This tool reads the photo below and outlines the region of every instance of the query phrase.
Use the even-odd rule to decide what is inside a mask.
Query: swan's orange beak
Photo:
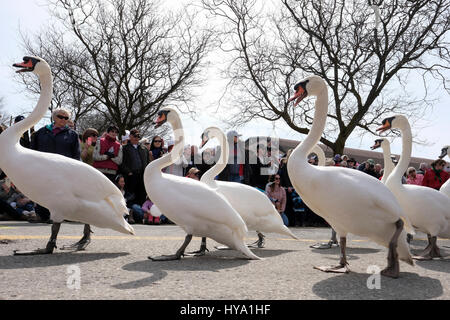
[[[24,62],[20,63],[17,63],[13,64],[13,67],[22,68],[18,70],[17,69],[16,73],[26,72],[30,72],[33,71],[34,68],[33,63],[31,59],[28,59],[24,58]]]
[[[297,99],[294,104],[294,106],[297,106],[299,102],[301,102],[307,95],[307,93],[305,89],[301,86],[299,86],[293,97],[289,98],[288,102],[290,102],[296,99]]]
[[[376,131],[380,131],[380,133],[382,133],[387,130],[391,128],[391,125],[389,121],[385,121],[384,123],[384,120],[382,126],[380,126],[380,127],[376,129]]]

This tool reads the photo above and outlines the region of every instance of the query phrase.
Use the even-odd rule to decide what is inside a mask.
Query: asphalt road
[[[221,251],[214,249],[216,242],[209,240],[208,245],[210,252],[202,257],[185,257],[178,261],[154,262],[148,259],[149,255],[173,254],[179,247],[185,238],[185,231],[174,225],[152,226],[134,225],[136,236],[128,236],[106,229],[93,228],[93,240],[85,251],[67,252],[56,249],[54,254],[41,256],[12,256],[13,249],[26,250],[45,247],[50,233],[50,225],[0,221],[0,299],[145,299],[158,300],[187,299],[191,300],[228,299],[272,300],[331,299],[450,299],[450,259],[417,262],[414,268],[402,262],[400,279],[378,278],[370,273],[370,269],[383,269],[386,264],[387,249],[365,239],[350,235],[347,241],[347,252],[351,273],[347,274],[326,273],[313,269],[313,265],[336,265],[339,260],[339,248],[324,250],[310,249],[310,245],[319,241],[328,241],[331,229],[321,228],[290,228],[301,240],[294,240],[275,234],[267,234],[265,248],[252,250],[264,260],[252,261],[244,259],[242,254],[233,250]],[[61,226],[58,247],[78,241],[82,234],[82,224],[66,223]],[[412,250],[415,254],[426,245],[426,235],[418,234],[412,244]],[[186,251],[198,250],[200,238],[194,238]],[[450,246],[450,240],[438,239],[439,246]],[[248,233],[247,242],[256,241],[256,233]]]

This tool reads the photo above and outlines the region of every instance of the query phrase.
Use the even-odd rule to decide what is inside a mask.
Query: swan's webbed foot
[[[324,272],[337,273],[349,273],[350,271],[350,270],[347,263],[343,264],[340,264],[336,266],[318,266],[320,267],[314,266],[314,269],[317,269]]]
[[[165,261],[180,260],[183,255],[184,257],[184,252],[186,248],[190,242],[192,238],[192,236],[193,235],[189,234],[185,237],[185,240],[183,244],[177,251],[174,255],[164,255],[156,257],[150,257],[150,256],[147,258],[153,261]]]
[[[430,235],[429,239],[429,243],[428,245],[421,254],[414,256],[413,255],[413,259],[420,260],[431,260],[434,258],[442,258],[439,247],[437,245],[437,237],[435,236],[431,237]]]
[[[80,251],[85,250],[85,248],[89,245],[91,241],[90,237],[88,238],[83,237],[81,240],[75,243],[70,245],[66,245],[60,248],[60,250],[69,250]]]
[[[204,256],[206,253],[207,250],[209,253],[209,249],[205,246],[207,245],[201,245],[200,249],[197,251],[186,253],[183,255],[188,256]]]
[[[150,257],[147,258],[153,261],[165,261],[180,260],[182,255],[183,257],[184,255],[185,254],[177,255],[179,254],[176,254],[172,255],[165,255],[153,257],[148,256]]]
[[[63,250],[69,250],[82,251],[90,244],[91,240],[90,234],[93,233],[91,230],[89,225],[85,225],[84,230],[84,234],[82,238],[77,242],[73,244],[67,246],[63,246],[63,247],[59,249]]]
[[[49,241],[45,249],[38,249],[30,251],[22,251],[14,250],[13,255],[35,255],[48,254],[52,254],[54,249],[57,248],[56,243],[56,241]]]
[[[258,240],[251,244],[247,245],[248,248],[264,248],[265,241],[265,237],[262,233],[258,232],[257,234],[258,236]]]
[[[399,264],[397,261],[394,265],[390,266],[387,267],[380,272],[381,275],[392,278],[398,278],[399,276]]]

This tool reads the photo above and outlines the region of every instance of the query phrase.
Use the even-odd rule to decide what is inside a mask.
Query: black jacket
[[[63,129],[56,136],[52,132],[52,125],[48,125],[43,127],[31,135],[31,139],[30,148],[37,151],[59,154],[65,156],[69,157],[76,160],[80,160],[80,147],[79,143],[78,134],[73,130],[67,127]]]
[[[120,169],[123,175],[126,176],[131,172],[135,173],[140,174],[142,174],[144,171],[149,162],[149,153],[148,149],[143,146],[139,144],[137,149],[141,160],[141,166],[140,170],[136,171],[132,172],[134,171],[131,169],[133,153],[134,153],[134,148],[133,146],[130,142],[122,148],[123,156],[122,165],[121,163]]]

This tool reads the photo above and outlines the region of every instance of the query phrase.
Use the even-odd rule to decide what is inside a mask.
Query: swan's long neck
[[[28,117],[10,127],[7,134],[11,134],[14,138],[14,142],[18,142],[23,133],[32,127],[40,121],[45,115],[51,103],[53,87],[51,71],[49,70],[39,75],[41,90],[39,99],[37,105]]]
[[[401,178],[403,174],[407,169],[409,165],[411,157],[412,145],[412,135],[410,126],[408,121],[403,121],[403,125],[400,129],[402,134],[402,153],[399,162],[392,172],[387,181],[386,184],[393,184],[397,186],[401,186]]]
[[[225,134],[220,130],[209,130],[210,134],[212,138],[216,138],[219,140],[221,149],[220,157],[217,163],[203,174],[201,181],[208,183],[214,180],[214,178],[224,170],[227,164],[228,157],[229,153],[229,146]]]
[[[389,142],[385,141],[381,146],[383,151],[384,169],[383,176],[381,182],[385,183],[390,175],[394,168],[394,166],[391,159],[391,151]]]
[[[174,115],[168,122],[171,124],[174,132],[175,144],[171,152],[166,154],[160,158],[153,161],[148,165],[146,169],[144,174],[144,178],[154,173],[157,173],[161,175],[161,170],[166,167],[176,162],[180,159],[183,152],[184,146],[184,131],[179,117],[175,112]]]
[[[291,158],[293,157],[298,161],[306,160],[308,155],[320,139],[322,134],[325,127],[328,108],[328,99],[327,88],[325,85],[324,88],[317,96],[315,104],[315,108],[314,119],[312,127],[309,133],[305,139],[292,153]]]

